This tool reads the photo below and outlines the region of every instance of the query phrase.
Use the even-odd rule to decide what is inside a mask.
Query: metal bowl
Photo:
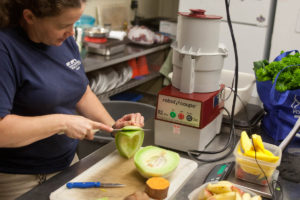
[[[85,34],[85,36],[92,37],[108,37],[110,30],[111,29],[100,27],[89,27],[91,28],[86,28],[84,32]]]

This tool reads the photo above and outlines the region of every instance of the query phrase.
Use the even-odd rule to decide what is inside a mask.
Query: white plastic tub
[[[250,99],[255,85],[255,78],[254,74],[239,72],[238,83],[238,88],[235,109],[234,115],[238,113],[241,109],[243,109],[244,105],[246,106]],[[221,75],[221,83],[225,84],[225,108],[231,113],[234,94],[233,92],[234,90],[234,84],[232,89],[231,89],[234,76],[234,71],[230,70],[227,70],[223,69]],[[228,114],[224,110],[223,114]]]

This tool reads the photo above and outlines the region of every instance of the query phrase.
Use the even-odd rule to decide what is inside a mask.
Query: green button
[[[170,115],[173,119],[174,118],[176,117],[176,113],[175,112],[171,112]]]

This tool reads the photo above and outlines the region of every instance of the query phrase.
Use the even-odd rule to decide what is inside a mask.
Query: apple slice
[[[231,182],[227,181],[220,181],[217,183],[210,183],[207,185],[207,189],[211,192],[217,194],[219,194],[228,192],[232,192],[232,189],[231,191],[232,186],[233,186]]]
[[[239,193],[240,196],[242,197],[244,193],[242,190],[237,187],[233,185],[231,188],[232,191]]]

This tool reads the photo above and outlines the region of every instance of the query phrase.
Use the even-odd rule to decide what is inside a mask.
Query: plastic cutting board
[[[136,169],[133,159],[126,159],[120,156],[116,150],[82,173],[70,181],[71,182],[95,181],[117,183],[125,184],[126,186],[122,188],[99,188],[77,189],[79,188],[69,189],[64,185],[50,194],[50,200],[96,200],[103,197],[108,197],[109,200],[123,200],[127,196],[137,191],[144,191],[146,179],[141,176]],[[192,160],[181,158],[178,166],[174,172],[167,178],[170,182],[167,200],[173,199],[176,194],[190,178],[197,168],[198,164]]]

